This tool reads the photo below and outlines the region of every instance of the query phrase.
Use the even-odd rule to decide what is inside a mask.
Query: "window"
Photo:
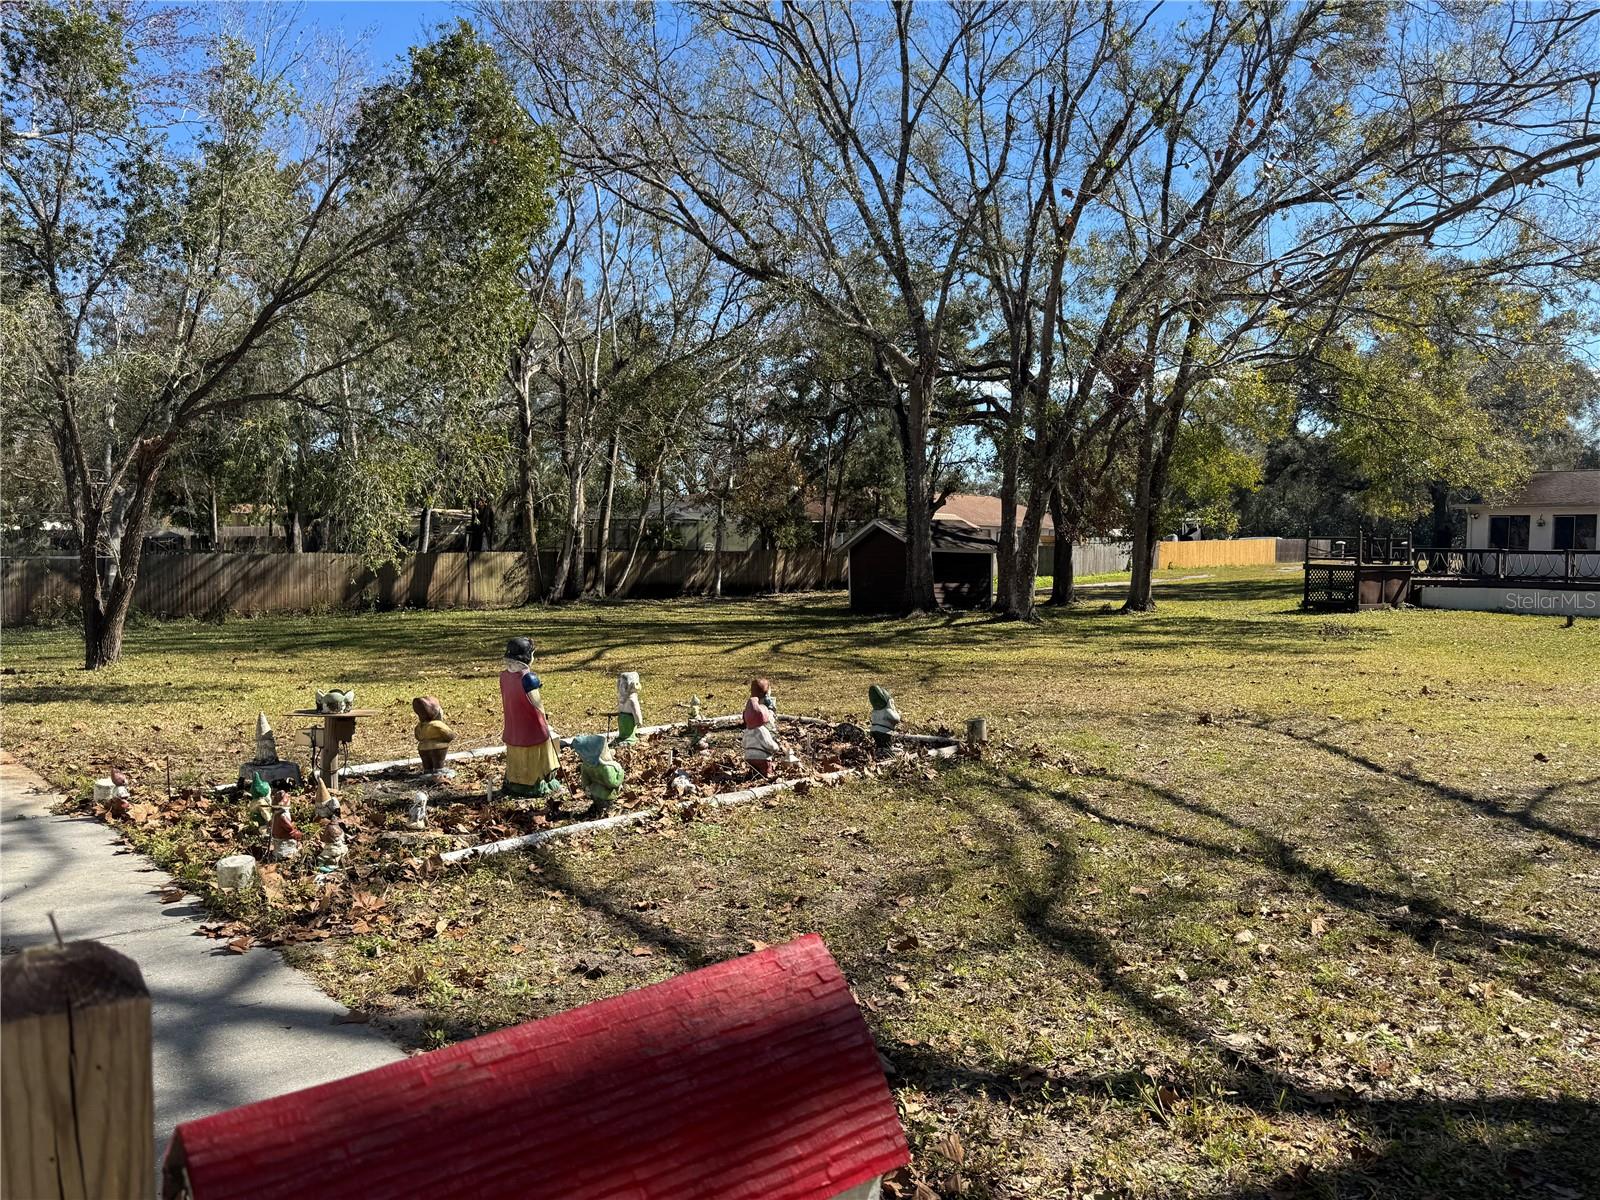
[[[1574,514],[1569,515],[1558,515],[1554,517],[1553,548],[1557,550],[1597,550],[1597,514]]]
[[[1494,516],[1490,518],[1489,547],[1493,549],[1514,550],[1527,550],[1529,543],[1530,516],[1525,515],[1515,516]]]

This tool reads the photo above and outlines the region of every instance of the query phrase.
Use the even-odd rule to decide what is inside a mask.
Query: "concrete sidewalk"
[[[59,799],[37,775],[0,751],[0,952],[11,954],[26,946],[54,941],[47,914],[54,912],[63,940],[97,940],[131,957],[140,967],[152,998],[157,1163],[176,1123],[377,1067],[402,1057],[401,1051],[370,1026],[342,1022],[349,1012],[271,950],[253,949],[240,956],[221,949],[222,943],[193,934],[205,914],[194,902],[162,906],[154,892],[169,878],[142,856],[125,851],[110,828],[89,818],[49,814]]]

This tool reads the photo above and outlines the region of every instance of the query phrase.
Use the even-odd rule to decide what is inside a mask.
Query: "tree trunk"
[[[539,527],[533,469],[535,450],[531,389],[531,380],[525,372],[515,380],[518,403],[517,413],[519,438],[518,471],[519,504],[527,577],[529,585],[527,594],[530,599],[544,594],[539,548]]]
[[[652,492],[661,475],[662,470],[659,459],[655,473],[646,481],[639,512],[635,525],[629,555],[617,584],[616,591],[617,595],[624,595],[628,589],[641,547],[647,523],[649,509],[652,498]]]
[[[909,403],[898,410],[903,453],[906,496],[906,555],[905,588],[902,607],[906,613],[935,611],[936,605],[932,564],[932,498],[927,462],[927,416],[932,408],[935,362],[925,359],[926,365],[909,383]]]
[[[726,519],[726,507],[724,497],[718,496],[715,534],[713,596],[721,599],[723,592],[723,573]]]
[[[131,607],[142,558],[143,541],[150,516],[150,508],[166,457],[165,449],[152,449],[136,463],[138,474],[129,499],[119,507],[122,522],[115,582],[106,590],[101,590],[97,559],[99,515],[86,523],[86,536],[80,554],[80,593],[85,639],[85,666],[89,671],[114,664],[120,656],[126,619]]]
[[[1155,608],[1152,583],[1161,532],[1159,521],[1169,482],[1171,461],[1185,400],[1184,385],[1179,381],[1159,409],[1160,425],[1141,436],[1139,498],[1135,510],[1135,559],[1125,611],[1148,612]],[[1141,533],[1144,541],[1144,554],[1141,560],[1138,553]]]
[[[213,552],[221,549],[217,494],[214,488],[210,491],[209,506],[209,547]]]
[[[304,533],[299,509],[294,509],[289,512],[286,524],[286,541],[288,553],[302,553],[304,546]]]
[[[1051,489],[1050,512],[1055,534],[1052,570],[1052,582],[1049,604],[1053,606],[1067,606],[1075,601],[1075,589],[1074,542],[1064,518],[1064,506],[1059,486]]]
[[[561,557],[551,586],[550,599],[557,601],[578,599],[582,592],[587,519],[585,480],[582,471],[574,464],[568,467],[567,526]]]
[[[1129,591],[1123,607],[1124,612],[1144,612],[1153,607],[1151,570],[1154,552],[1153,485],[1153,450],[1154,430],[1148,417],[1140,429],[1137,453],[1137,482],[1133,516]]]
[[[1042,533],[1042,525],[1048,503],[1044,487],[1036,481],[1030,489],[1027,514],[1017,532],[1013,593],[1007,610],[1009,615],[1026,620],[1036,620],[1035,597],[1039,549]]]
[[[1026,400],[1013,388],[1010,412],[1000,437],[999,454],[1001,465],[999,548],[997,554],[997,608],[1003,616],[1021,616],[1026,614],[1017,610],[1018,589],[1017,494],[1020,483],[1022,439],[1013,414]]]
[[[431,550],[431,544],[433,517],[433,509],[429,506],[424,506],[420,516],[418,540],[418,554],[428,554]]]
[[[596,552],[595,593],[599,598],[606,598],[608,589],[609,559],[615,486],[620,447],[619,433],[614,432],[611,439],[601,500],[601,507],[598,523]]]

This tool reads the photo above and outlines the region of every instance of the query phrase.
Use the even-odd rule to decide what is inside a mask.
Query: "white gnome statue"
[[[410,828],[417,831],[427,830],[428,793],[420,790],[414,793],[408,809],[408,823]]]
[[[279,761],[274,734],[264,712],[258,712],[258,718],[255,737],[255,765],[272,765]]]
[[[638,739],[638,730],[644,723],[640,698],[640,673],[631,671],[619,673],[617,684],[617,706],[618,728],[617,745],[634,745]]]

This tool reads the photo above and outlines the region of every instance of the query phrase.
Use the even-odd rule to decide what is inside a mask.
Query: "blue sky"
[[[436,0],[307,0],[300,11],[300,20],[305,27],[349,41],[365,39],[374,63],[381,66],[391,63],[411,46],[427,40],[429,33],[439,24],[467,14],[465,6]]]

